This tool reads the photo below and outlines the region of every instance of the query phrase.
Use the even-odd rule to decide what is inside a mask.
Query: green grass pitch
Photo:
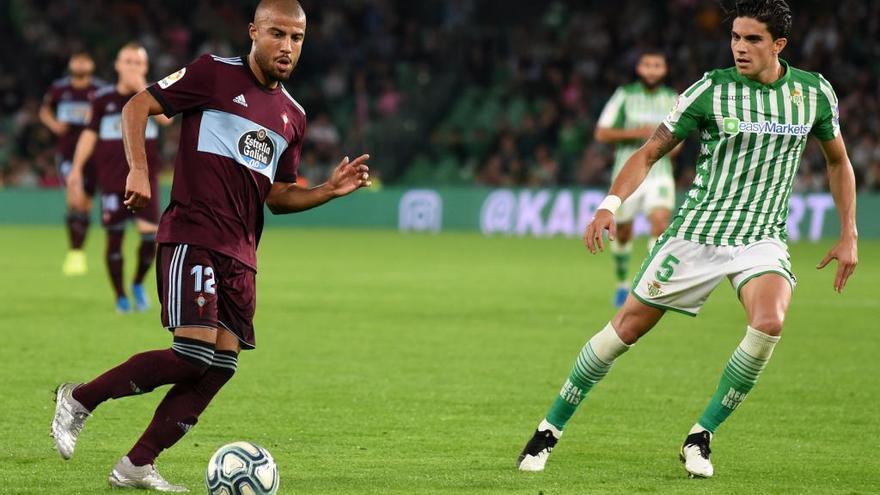
[[[612,267],[608,255],[593,257],[574,239],[485,238],[475,234],[407,235],[392,232],[270,229],[261,246],[257,318],[258,350],[243,354],[237,374],[182,442],[159,458],[161,473],[202,493],[204,467],[215,447],[242,438],[267,446],[279,464],[282,493],[315,494],[610,494],[654,493],[709,494],[777,493],[860,494],[880,491],[877,413],[880,404],[879,241],[861,241],[861,264],[843,296],[832,292],[833,269],[813,269],[831,243],[792,245],[792,259],[799,280],[782,341],[753,394],[720,430],[713,444],[714,480],[687,480],[676,456],[680,443],[714,389],[722,366],[744,333],[745,319],[730,286],[722,283],[696,319],[671,313],[621,361],[585,401],[541,475],[516,472],[515,458],[562,383],[578,350],[611,316]],[[106,474],[138,437],[164,391],[105,403],[87,424],[73,459],[65,463],[54,451],[48,432],[53,409],[51,390],[60,381],[89,379],[138,351],[170,345],[169,334],[160,328],[156,307],[144,314],[115,315],[102,259],[103,233],[93,227],[88,242],[90,274],[74,280],[59,276],[64,246],[62,228],[1,227],[0,244],[0,354],[2,417],[0,424],[0,493],[65,494],[108,493]],[[129,233],[127,272],[131,272],[135,237]],[[148,284],[155,299],[153,274]]]

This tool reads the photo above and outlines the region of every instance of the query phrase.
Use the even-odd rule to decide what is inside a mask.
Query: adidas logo
[[[243,94],[240,94],[234,98],[233,101],[238,104],[245,107],[248,107],[247,103]]]

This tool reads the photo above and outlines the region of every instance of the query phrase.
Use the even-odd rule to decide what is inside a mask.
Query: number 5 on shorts
[[[656,278],[661,282],[668,282],[673,274],[675,267],[673,267],[681,262],[674,255],[669,255],[661,262],[660,267],[656,272]]]

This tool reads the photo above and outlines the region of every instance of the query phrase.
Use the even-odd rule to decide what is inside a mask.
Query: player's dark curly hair
[[[724,9],[730,18],[745,17],[754,19],[767,25],[769,31],[774,40],[780,38],[787,38],[790,34],[792,23],[792,14],[786,0],[729,0],[724,3]]]

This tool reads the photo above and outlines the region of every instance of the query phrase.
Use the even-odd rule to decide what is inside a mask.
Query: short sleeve
[[[621,87],[614,92],[612,96],[606,104],[601,113],[596,127],[605,128],[623,128],[625,120],[625,90]]]
[[[819,94],[817,100],[816,119],[813,124],[811,132],[815,137],[821,141],[830,141],[836,138],[840,133],[839,111],[838,100],[832,87],[828,81],[819,74]]]
[[[291,143],[280,157],[274,180],[276,182],[291,183],[295,183],[297,179],[297,174],[305,133],[305,123],[294,138],[294,142]]]
[[[188,65],[162,79],[156,83],[148,87],[148,91],[155,97],[162,107],[164,114],[169,117],[185,111],[206,106],[210,101],[213,93],[216,63],[210,55],[203,55]]]
[[[708,90],[713,84],[710,74],[706,73],[703,78],[699,80],[678,96],[672,109],[663,123],[677,139],[685,139],[690,133],[699,128],[701,123],[706,119],[711,110],[709,99],[710,92]]]
[[[99,103],[99,98],[91,98],[91,109],[88,123],[86,127],[91,130],[95,131],[96,133],[100,133],[100,123],[104,113],[104,109],[105,105]]]
[[[57,92],[54,85],[45,93],[43,100],[43,104],[44,104],[54,111],[57,109],[58,99],[58,90]]]

